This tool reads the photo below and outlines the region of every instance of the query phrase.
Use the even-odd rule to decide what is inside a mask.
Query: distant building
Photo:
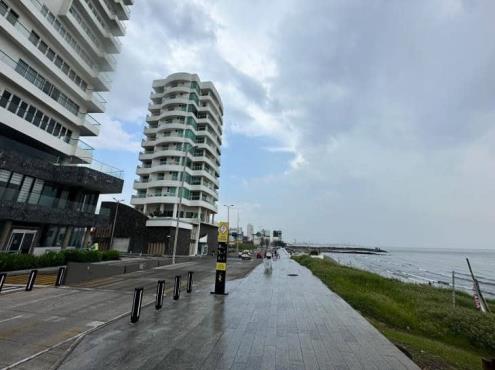
[[[119,38],[125,34],[125,26],[122,21],[129,19],[129,7],[134,0],[109,1],[35,0],[0,0],[0,250],[17,253],[43,253],[49,248],[81,247],[87,245],[90,227],[106,222],[105,218],[95,214],[99,193],[121,193],[123,183],[121,170],[93,162],[93,148],[82,140],[86,137],[93,137],[99,135],[100,125],[91,114],[105,112],[105,100],[98,92],[110,91],[110,72],[115,69],[116,57],[122,47]]]
[[[252,224],[248,224],[246,230],[246,236],[248,241],[252,241],[253,240],[254,228]]]
[[[230,244],[235,244],[236,242],[241,243],[242,243],[244,235],[241,227],[237,228],[230,228],[230,239],[229,237]]]
[[[153,81],[148,109],[151,113],[146,117],[147,124],[144,129],[143,150],[139,155],[140,164],[136,171],[139,178],[134,183],[135,194],[130,203],[137,209],[149,217],[146,225],[150,230],[154,228],[156,235],[162,235],[163,240],[169,235],[175,235],[176,221],[179,215],[179,228],[178,249],[181,254],[195,255],[199,253],[199,243],[205,243],[205,236],[215,234],[217,230],[214,219],[217,209],[219,182],[219,173],[223,124],[223,104],[213,82],[201,81],[197,74],[183,73],[175,73],[166,78]]]

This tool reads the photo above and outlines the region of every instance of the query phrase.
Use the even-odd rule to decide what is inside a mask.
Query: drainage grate
[[[300,276],[298,274],[290,273],[292,274],[288,274],[288,276],[295,277],[296,276]]]

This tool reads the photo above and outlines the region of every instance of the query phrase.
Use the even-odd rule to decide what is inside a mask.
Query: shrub
[[[7,271],[28,269],[32,267],[36,267],[36,257],[32,255],[22,254],[18,254],[0,253],[0,271]]]
[[[114,250],[108,250],[110,251],[105,251],[101,252],[102,254],[102,260],[105,261],[112,260],[116,260],[120,259],[120,254],[118,251]]]
[[[36,267],[47,267],[63,265],[65,264],[65,258],[63,253],[62,253],[50,251],[44,254],[37,257],[35,257],[37,261],[36,262]]]
[[[68,262],[95,262],[113,260],[118,260],[120,257],[119,252],[114,250],[108,251],[99,251],[72,249],[67,249],[59,252],[55,252],[51,251],[39,256],[27,254],[0,253],[0,271],[4,272],[9,271],[48,267],[64,265]]]

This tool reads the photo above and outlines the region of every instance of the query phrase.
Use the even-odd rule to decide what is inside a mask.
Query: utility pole
[[[113,198],[116,202],[116,207],[115,212],[112,229],[111,234],[109,249],[112,249],[114,236],[115,229],[118,212],[118,209],[120,202],[124,201],[124,199],[118,199],[114,197]]]
[[[239,209],[237,209],[237,226],[236,243],[236,252],[238,256],[239,250]]]

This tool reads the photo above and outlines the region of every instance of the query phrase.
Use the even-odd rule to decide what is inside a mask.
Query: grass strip
[[[313,258],[306,256],[298,256],[293,259],[309,269],[333,291],[339,295],[366,318],[391,341],[404,347],[411,353],[415,362],[424,369],[481,369],[481,358],[495,357],[495,314],[482,314],[474,308],[473,298],[464,292],[456,292],[456,308],[452,307],[452,299],[451,290],[431,286],[424,284],[413,284],[383,277],[377,274],[338,264],[332,261]],[[489,301],[493,313],[495,309],[495,302]]]

